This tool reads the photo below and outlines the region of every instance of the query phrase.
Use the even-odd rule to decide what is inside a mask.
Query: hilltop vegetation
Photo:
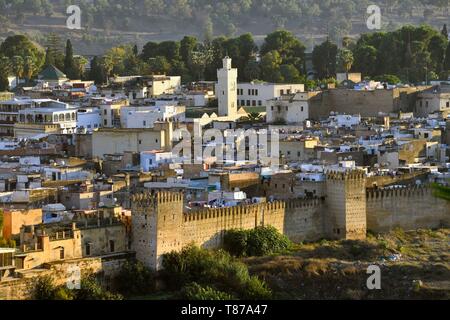
[[[137,45],[122,44],[106,51],[102,56],[94,57],[89,74],[84,72],[84,67],[88,62],[87,58],[77,55],[70,40],[65,43],[57,34],[49,34],[43,49],[23,35],[10,36],[0,46],[0,90],[4,90],[7,86],[6,76],[14,76],[31,80],[46,66],[52,64],[62,70],[72,79],[85,79],[94,80],[98,84],[107,83],[107,77],[115,75],[159,74],[180,75],[184,83],[201,80],[216,81],[216,70],[221,67],[223,57],[227,55],[232,58],[234,67],[238,68],[238,80],[244,82],[259,80],[277,83],[305,83],[307,89],[314,89],[327,82],[334,82],[335,72],[361,72],[364,78],[385,81],[393,84],[402,83],[421,83],[427,80],[447,79],[450,69],[450,48],[445,25],[440,31],[426,25],[417,27],[407,26],[392,32],[378,32],[362,35],[356,41],[349,38],[344,38],[341,49],[329,39],[314,47],[312,54],[312,63],[317,73],[314,81],[307,76],[305,45],[288,30],[278,30],[266,36],[261,46],[257,46],[254,37],[248,33],[234,38],[218,37],[208,41],[201,41],[193,36],[186,36],[180,41],[147,42],[140,51]]]
[[[223,35],[231,37],[248,32],[261,36],[268,34],[279,28],[284,28],[301,37],[309,50],[319,41],[323,41],[328,35],[333,42],[339,42],[345,36],[369,31],[366,26],[368,6],[375,3],[369,1],[343,0],[334,1],[326,0],[319,1],[309,0],[215,0],[102,0],[98,1],[36,0],[0,0],[0,37],[12,32],[26,33],[33,36],[33,40],[44,41],[46,33],[55,32],[66,38],[71,38],[84,54],[94,52],[98,54],[107,47],[125,42],[134,42],[141,45],[150,40],[179,39],[186,34],[192,34],[203,40],[209,40],[216,36]],[[436,0],[396,0],[394,1],[375,1],[381,7],[383,30],[390,31],[406,24],[418,25],[422,23],[432,24],[436,27],[448,22],[448,1]],[[72,31],[65,28],[66,8],[72,4],[78,4],[82,11],[82,31]]]

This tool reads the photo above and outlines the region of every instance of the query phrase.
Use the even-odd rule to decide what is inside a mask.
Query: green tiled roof
[[[65,79],[67,78],[66,75],[53,65],[50,65],[44,69],[39,75],[39,79],[48,80],[56,80]]]

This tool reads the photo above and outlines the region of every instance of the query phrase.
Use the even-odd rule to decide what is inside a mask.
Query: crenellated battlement
[[[253,215],[258,212],[264,212],[267,216],[279,209],[283,210],[286,206],[285,202],[281,201],[273,201],[275,202],[260,203],[256,204],[240,205],[231,207],[213,208],[207,208],[198,210],[191,212],[184,213],[184,222],[197,221],[207,219],[214,219],[223,217],[228,218],[234,216]]]
[[[166,191],[141,193],[131,196],[132,208],[132,226],[133,248],[138,259],[154,269],[160,268],[163,255],[168,252],[180,250],[187,244],[192,243],[208,248],[219,248],[222,244],[227,230],[238,229],[248,230],[261,226],[272,226],[294,241],[315,240],[324,237],[331,239],[365,239],[367,227],[374,231],[385,230],[399,226],[409,229],[419,227],[436,227],[450,220],[449,216],[450,206],[447,201],[435,197],[432,187],[425,185],[413,185],[405,187],[377,189],[366,189],[366,177],[364,171],[358,170],[347,171],[330,171],[326,173],[326,196],[322,198],[302,198],[279,201],[240,205],[230,207],[194,209],[186,212],[183,205],[184,201],[183,193]]]
[[[366,191],[366,197],[368,201],[372,200],[388,198],[394,198],[399,197],[397,198],[411,197],[421,195],[428,195],[432,193],[432,189],[427,185],[411,185],[404,187],[390,188],[374,189],[370,189]]]
[[[156,193],[146,192],[138,193],[131,196],[131,203],[136,207],[155,207],[160,204],[175,202],[183,201],[183,194],[178,192],[160,191]]]
[[[318,198],[309,198],[305,199],[300,198],[296,199],[290,199],[285,202],[286,209],[295,209],[302,208],[315,207],[317,208],[323,205],[324,201],[324,199]]]
[[[364,171],[360,170],[355,170],[339,171],[329,170],[331,171],[327,171],[326,176],[327,180],[343,180],[347,181],[348,180],[357,180],[364,181],[365,179],[365,175]]]
[[[174,202],[178,202],[183,201],[183,197],[184,197],[183,193],[179,192],[160,191],[160,192],[156,193],[157,197],[158,204]]]

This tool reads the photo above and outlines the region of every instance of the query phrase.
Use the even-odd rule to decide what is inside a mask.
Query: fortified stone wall
[[[225,231],[232,229],[252,229],[259,226],[264,226],[271,225],[281,232],[283,232],[284,226],[283,226],[285,207],[285,203],[277,201],[278,202],[256,204],[244,206],[240,206],[221,208],[211,208],[184,214],[184,220],[182,233],[184,244],[194,243],[207,248],[215,248],[221,245]]]
[[[222,208],[209,208],[187,213],[183,212],[183,193],[160,192],[155,195],[148,193],[133,196],[132,220],[133,246],[137,259],[153,269],[160,269],[162,265],[162,256],[166,253],[179,250],[191,243],[207,248],[216,248],[221,246],[225,231],[232,229],[252,229],[259,226],[273,226],[295,242],[316,240],[324,237],[334,239],[365,239],[367,225],[372,231],[383,232],[397,226],[406,229],[412,229],[424,227],[433,228],[449,222],[449,213],[450,205],[444,200],[434,197],[430,189],[423,187],[417,187],[395,190],[382,190],[366,192],[366,181],[363,173],[358,171],[344,173],[340,172],[331,172],[327,174],[326,189],[326,197],[310,199],[298,199]]]
[[[436,228],[445,225],[450,225],[450,202],[433,196],[433,190],[427,186],[412,186],[412,187],[393,189],[383,189],[368,191],[366,195],[367,201],[367,229],[377,232],[385,232],[397,227],[407,230],[422,228]]]
[[[283,233],[291,240],[296,242],[317,240],[325,236],[324,221],[324,207],[325,201],[320,198],[306,200],[298,199],[287,201],[285,207],[286,209],[284,219]]]
[[[412,111],[414,106],[415,97],[418,92],[424,89],[424,87],[413,87],[411,88],[398,88],[386,90],[373,90],[369,91],[363,90],[333,89],[324,91],[320,94],[310,100],[311,104],[310,111],[310,117],[314,119],[318,119],[322,117],[328,117],[331,111],[349,114],[361,114],[362,117],[377,117],[379,112],[388,113],[403,111]]]
[[[366,180],[363,172],[354,170],[353,172],[331,172],[327,173],[326,188],[326,192],[327,196],[326,200],[325,219],[325,230],[328,238],[341,239],[364,239],[366,236],[366,203],[365,188]]]

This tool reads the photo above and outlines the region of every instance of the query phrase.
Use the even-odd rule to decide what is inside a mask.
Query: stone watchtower
[[[365,185],[366,181],[364,172],[359,170],[342,172],[328,172],[326,183],[326,201],[325,230],[328,237],[332,239],[364,239],[366,236],[366,189]]]
[[[155,194],[146,193],[133,195],[131,200],[132,208],[132,248],[136,253],[136,258],[149,268],[156,270],[161,269],[162,255],[174,250],[177,251],[181,249],[183,245],[182,233],[183,217],[183,196],[181,193],[169,192],[159,192]]]

